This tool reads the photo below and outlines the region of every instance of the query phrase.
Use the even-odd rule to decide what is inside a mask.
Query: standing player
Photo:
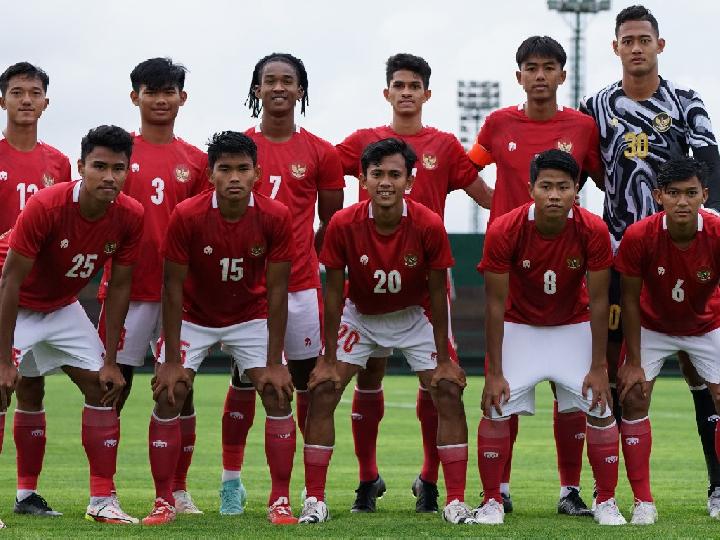
[[[163,325],[164,339],[153,389],[157,403],[150,421],[149,440],[150,463],[157,495],[153,512],[142,521],[146,525],[158,525],[175,520],[172,481],[181,445],[180,413],[196,372],[212,346],[220,343],[260,391],[267,415],[265,431],[266,454],[272,479],[268,518],[274,524],[296,523],[289,506],[289,486],[296,443],[295,426],[290,404],[293,388],[288,370],[281,361],[288,302],[287,288],[291,256],[291,219],[287,207],[251,191],[259,175],[256,144],[246,135],[234,132],[225,132],[214,135],[208,150],[211,181],[215,188],[178,205],[171,218],[166,239],[163,299]]]
[[[708,197],[705,165],[689,156],[665,162],[658,173],[654,199],[664,210],[629,226],[626,230],[614,264],[621,277],[623,324],[627,355],[618,372],[618,387],[623,407],[622,442],[628,475],[635,499],[631,524],[653,524],[657,519],[657,512],[650,489],[650,457],[652,438],[648,414],[654,379],[658,375],[666,357],[684,351],[715,397],[716,414],[720,414],[720,364],[720,315],[712,307],[712,301],[717,299],[720,276],[720,218],[699,209]],[[708,504],[711,517],[720,519],[720,509]],[[715,438],[716,448],[720,447],[720,433],[716,427]]]
[[[311,375],[311,400],[306,428],[304,454],[307,497],[299,522],[318,523],[330,519],[325,497],[326,478],[334,443],[334,411],[345,387],[373,353],[385,356],[395,347],[401,350],[423,384],[430,392],[439,412],[437,443],[447,488],[447,501],[442,517],[452,523],[474,523],[464,498],[467,463],[467,427],[462,399],[465,376],[458,364],[450,360],[446,294],[447,270],[453,263],[449,242],[440,217],[426,207],[404,197],[406,189],[412,187],[412,170],[417,156],[405,142],[391,137],[371,144],[362,153],[360,182],[371,198],[338,212],[329,225],[321,257],[327,271],[325,314],[325,355]],[[341,314],[346,267],[348,271],[349,295]],[[422,306],[429,304],[433,325]]]
[[[308,76],[304,65],[300,59],[285,53],[273,53],[263,58],[255,65],[249,90],[248,103],[253,117],[262,116],[259,124],[246,132],[257,145],[261,177],[255,191],[285,204],[291,212],[295,252],[289,281],[288,320],[284,346],[284,352],[297,394],[297,417],[300,430],[304,430],[307,407],[307,382],[320,350],[321,343],[320,322],[320,282],[316,249],[321,245],[325,226],[335,211],[342,208],[344,180],[340,162],[333,146],[295,124],[295,107],[300,101],[302,115],[308,102]],[[246,438],[254,418],[255,396],[253,387],[242,383],[236,366],[232,383],[228,391],[223,418],[223,468],[220,512],[224,514],[241,513],[244,505],[245,493],[240,476]],[[316,202],[321,226],[313,238],[313,226]]]
[[[492,163],[496,164],[497,174],[490,218],[490,223],[511,210],[531,201],[527,186],[527,174],[532,160],[538,153],[554,147],[570,153],[581,166],[584,173],[599,179],[602,167],[599,155],[597,126],[591,119],[576,110],[557,105],[557,89],[565,80],[566,53],[558,42],[547,36],[532,36],[523,41],[516,53],[517,71],[516,76],[526,93],[527,98],[524,104],[498,110],[488,116],[469,155],[475,164],[481,168]],[[593,515],[579,495],[586,419],[582,411],[559,413],[556,399],[553,406],[554,431],[561,488],[557,512],[570,515]],[[509,486],[513,444],[517,435],[518,418],[515,414],[510,420],[511,436],[511,448],[501,483],[501,491],[506,512],[513,511]]]
[[[43,70],[26,62],[20,62],[9,67],[0,77],[0,106],[7,112],[7,123],[0,144],[0,232],[8,231],[31,196],[39,190],[59,182],[71,181],[71,170],[68,158],[56,149],[38,140],[38,122],[49,103],[46,93],[50,78]],[[45,449],[45,414],[43,409],[44,377],[22,377],[16,387],[17,406],[15,410],[13,431],[17,450],[18,482],[15,509],[16,513],[52,516],[59,516],[36,491]],[[4,431],[5,415],[0,413],[0,432]]]
[[[90,502],[86,514],[86,519],[108,523],[128,524],[138,521],[123,512],[113,494],[120,423],[115,408],[125,383],[116,361],[116,348],[128,306],[133,264],[137,258],[142,229],[143,209],[136,201],[120,193],[126,174],[132,147],[131,135],[116,126],[101,126],[92,130],[83,138],[78,166],[82,182],[57,184],[35,195],[20,215],[9,240],[10,250],[4,265],[0,290],[0,396],[4,410],[19,375],[38,377],[61,367],[84,394],[85,404],[82,415],[82,441],[90,466]],[[114,274],[108,286],[105,347],[75,296],[111,257]]]
[[[618,471],[618,429],[612,414],[605,355],[608,314],[608,284],[612,255],[606,226],[597,216],[573,204],[577,193],[579,167],[568,152],[552,149],[541,153],[533,160],[530,171],[531,194],[534,200],[498,218],[488,231],[479,270],[484,273],[486,286],[486,330],[488,366],[482,400],[483,416],[478,428],[478,462],[484,493],[483,505],[475,512],[475,520],[485,524],[501,524],[504,520],[500,481],[511,443],[509,420],[511,414],[535,414],[535,385],[544,380],[555,382],[559,411],[580,410],[587,415],[588,456],[595,476],[597,493],[595,519],[601,525],[618,525],[626,523],[614,500]],[[536,348],[542,342],[545,358]]]
[[[422,120],[423,105],[432,97],[429,87],[431,68],[423,58],[408,54],[395,54],[388,59],[386,65],[386,87],[382,92],[392,108],[392,121],[390,125],[357,130],[337,146],[345,174],[360,177],[360,156],[368,144],[390,137],[401,139],[412,147],[419,160],[413,166],[415,181],[406,193],[408,197],[421,203],[443,218],[446,198],[450,191],[464,189],[480,206],[489,207],[493,192],[478,175],[476,167],[472,164],[454,135],[423,125]],[[376,507],[376,499],[385,492],[385,484],[379,474],[376,458],[378,428],[384,413],[384,398],[382,384],[388,358],[372,357],[358,374],[352,405],[352,430],[359,467],[359,483],[352,512],[374,512]],[[436,439],[438,416],[429,391],[421,385],[418,391],[416,412],[421,424],[424,454],[422,470],[412,487],[418,512],[437,512],[437,482],[440,463]],[[368,192],[359,185],[359,201],[368,199]]]
[[[653,189],[657,187],[656,172],[659,166],[666,161],[688,155],[690,148],[695,158],[707,164],[711,172],[708,180],[709,196],[706,205],[718,209],[720,205],[720,157],[708,114],[700,97],[695,91],[677,86],[658,75],[658,55],[664,50],[665,40],[659,37],[658,23],[652,13],[643,6],[631,6],[621,11],[616,17],[614,49],[622,64],[623,73],[622,80],[612,84],[582,102],[581,109],[593,117],[600,130],[601,155],[605,170],[604,218],[610,231],[613,247],[616,251],[626,227],[658,210],[657,204],[652,195]],[[720,467],[714,450],[715,414],[714,403],[703,381],[681,354],[681,365],[691,388],[696,411],[696,421],[708,469],[709,488],[708,495],[710,504],[720,512]],[[610,291],[610,328],[608,348],[609,379],[614,382],[622,339],[619,274],[613,270]],[[620,422],[619,400],[615,399],[616,417]]]

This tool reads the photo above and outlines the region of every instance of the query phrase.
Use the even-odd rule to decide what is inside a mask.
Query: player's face
[[[695,221],[700,207],[707,200],[708,194],[707,188],[703,188],[701,183],[696,176],[686,180],[672,182],[663,188],[654,190],[654,195],[656,202],[662,206],[666,213],[668,221],[678,225],[683,225]]]
[[[566,73],[561,67],[560,63],[556,59],[532,56],[521,64],[520,70],[515,73],[519,84],[523,87],[529,99],[540,100],[556,99],[557,88],[565,81]]]
[[[83,181],[83,190],[87,192],[92,199],[101,202],[111,202],[118,196],[125,182],[128,170],[128,159],[125,154],[116,152],[106,147],[97,146],[82,160],[78,160],[78,169]]]
[[[615,54],[621,59],[624,73],[634,76],[642,76],[654,72],[657,68],[657,55],[664,51],[665,40],[657,36],[649,21],[627,21],[619,26],[616,40],[612,41]]]
[[[41,81],[37,78],[22,76],[13,76],[8,82],[8,89],[5,96],[0,98],[0,106],[7,111],[8,122],[17,125],[32,125],[36,123],[50,102],[46,97]]]
[[[557,218],[563,216],[567,216],[574,203],[577,192],[577,185],[574,179],[564,171],[552,169],[543,169],[539,173],[535,183],[530,189],[530,195],[534,199],[535,203],[536,212],[550,218]]]
[[[132,101],[135,106],[139,107],[142,121],[152,125],[165,125],[172,124],[175,120],[178,114],[180,106],[183,106],[187,98],[186,92],[180,90],[175,86],[170,86],[159,89],[150,88],[145,85],[141,85],[139,92],[132,91],[130,95]]]
[[[394,154],[383,158],[379,164],[369,164],[366,175],[360,174],[360,183],[363,189],[367,189],[371,200],[380,207],[389,207],[401,205],[406,189],[410,188],[414,180],[414,176],[408,176],[404,158],[399,154]]]
[[[260,174],[260,169],[253,164],[251,157],[243,154],[222,154],[214,164],[210,174],[210,180],[215,186],[217,194],[219,199],[225,199],[229,201],[238,201],[249,197]]]
[[[299,83],[298,75],[294,67],[284,61],[272,61],[265,64],[260,75],[260,84],[255,87],[255,95],[261,102],[265,113],[275,116],[282,116],[293,112],[297,101],[301,100],[304,94],[304,90]]]
[[[392,106],[394,114],[412,116],[420,113],[424,104],[431,96],[431,91],[425,89],[423,81],[420,75],[414,72],[407,70],[399,70],[393,73],[392,78],[387,89],[384,90],[384,97]]]

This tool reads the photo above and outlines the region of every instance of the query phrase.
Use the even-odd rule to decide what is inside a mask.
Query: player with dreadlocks
[[[246,103],[259,124],[245,132],[257,145],[257,163],[262,172],[254,191],[286,204],[291,213],[295,255],[292,261],[288,290],[288,316],[284,352],[297,394],[297,409],[298,425],[303,433],[308,401],[307,382],[321,348],[320,320],[321,316],[320,283],[316,248],[321,246],[325,228],[332,215],[343,206],[343,172],[339,157],[331,144],[295,124],[296,105],[300,102],[300,112],[304,115],[308,100],[308,77],[303,61],[287,53],[273,53],[259,60],[255,66]],[[223,465],[220,514],[237,514],[243,512],[246,496],[240,474],[247,434],[253,422],[255,409],[255,388],[250,384],[244,384],[238,371],[234,368],[233,377],[225,402],[222,431]],[[282,497],[275,501],[269,501],[268,519],[272,522],[281,521],[289,507],[288,498]],[[282,427],[290,418],[268,417],[266,423],[266,445],[270,439],[286,432]],[[313,231],[316,201],[320,226],[317,232]],[[295,440],[294,426],[290,437]],[[268,453],[268,461],[276,458]]]

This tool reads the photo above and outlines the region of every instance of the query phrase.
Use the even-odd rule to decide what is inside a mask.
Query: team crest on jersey
[[[557,146],[558,149],[567,153],[571,153],[573,146],[572,142],[566,141],[558,141]]]
[[[137,163],[132,163],[130,167],[132,172],[136,173],[139,172],[140,168],[140,165]]]
[[[415,267],[418,263],[418,256],[413,253],[409,253],[404,256],[404,262],[405,266],[411,268]]]
[[[567,264],[568,268],[572,270],[580,268],[582,263],[582,259],[583,258],[579,257],[572,256],[567,258]]]
[[[712,279],[713,275],[712,269],[707,267],[703,267],[698,270],[696,274],[697,278],[700,283],[706,283]]]
[[[112,254],[116,251],[117,247],[117,242],[107,242],[104,247],[104,253],[108,255]]]
[[[438,164],[436,156],[431,154],[423,154],[422,158],[423,168],[430,170],[436,169]]]
[[[178,164],[175,168],[175,177],[177,181],[183,183],[187,183],[190,179],[190,170],[188,166],[184,164]]]
[[[653,120],[653,126],[655,130],[662,133],[667,131],[671,128],[672,124],[672,119],[666,112],[662,112],[657,114]]]
[[[53,177],[46,173],[47,174],[44,174],[42,178],[42,182],[44,187],[49,187],[55,184],[55,180]]]
[[[290,166],[292,176],[297,179],[301,179],[304,178],[307,172],[307,166],[301,163],[297,163]]]
[[[250,248],[250,252],[251,256],[255,257],[259,257],[263,255],[265,253],[266,249],[264,245],[260,244],[256,244]]]

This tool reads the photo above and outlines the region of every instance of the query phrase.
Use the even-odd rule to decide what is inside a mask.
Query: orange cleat
[[[165,499],[159,497],[155,499],[153,511],[146,517],[142,519],[142,524],[145,525],[150,526],[167,524],[175,520],[176,516],[176,511],[174,507],[168,503]]]
[[[279,497],[268,509],[268,519],[272,524],[281,525],[297,524],[298,520],[295,516],[294,518],[288,499],[285,497]]]

